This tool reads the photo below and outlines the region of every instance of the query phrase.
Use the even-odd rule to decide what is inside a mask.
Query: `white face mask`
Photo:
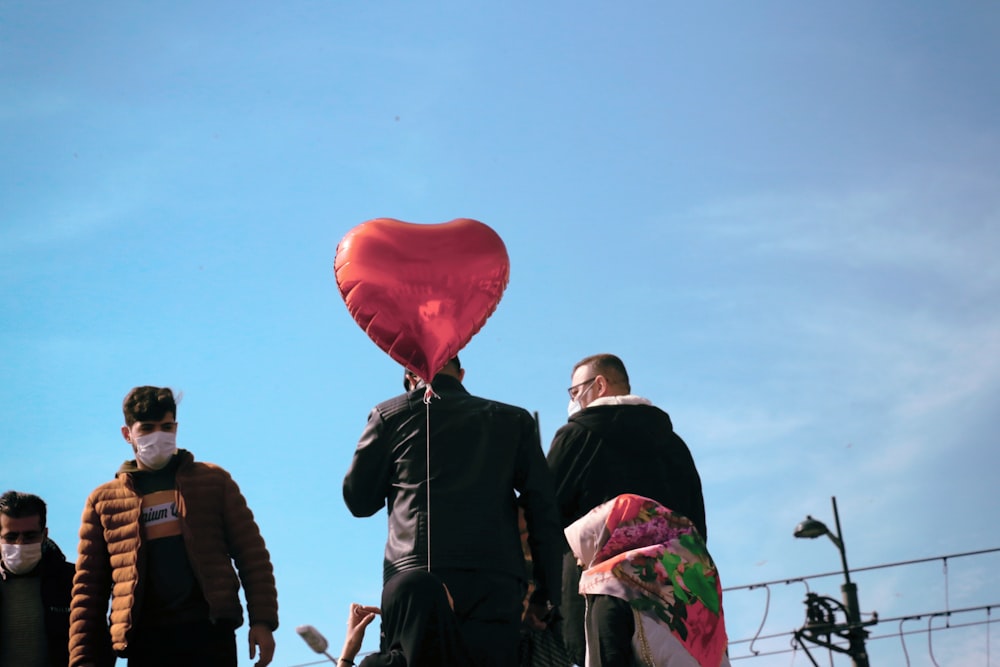
[[[156,470],[162,469],[167,464],[177,451],[176,442],[176,432],[155,431],[152,433],[139,436],[135,439],[136,455],[137,460],[142,463],[145,468]]]
[[[588,386],[578,393],[575,399],[570,400],[567,408],[568,416],[571,417],[582,409],[581,400],[594,386],[594,377],[589,381],[587,381]]]
[[[4,544],[0,545],[0,553],[2,553],[2,560],[7,570],[14,574],[24,574],[30,572],[34,569],[41,559],[42,553],[42,542],[30,544]]]

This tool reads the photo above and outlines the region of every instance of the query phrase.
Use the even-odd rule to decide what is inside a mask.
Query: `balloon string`
[[[437,396],[433,391],[429,383],[426,388],[423,400],[425,407],[426,420],[425,425],[426,440],[425,445],[425,482],[427,498],[427,571],[431,572],[431,503],[430,480],[430,404],[433,397]]]

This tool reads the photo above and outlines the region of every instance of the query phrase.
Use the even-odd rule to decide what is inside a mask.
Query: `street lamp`
[[[869,633],[863,627],[877,623],[877,614],[873,613],[872,621],[862,622],[856,586],[851,580],[842,533],[836,499],[832,496],[832,502],[837,534],[832,533],[826,525],[809,515],[795,527],[794,537],[814,539],[826,534],[836,546],[840,553],[845,582],[841,587],[843,599],[843,608],[847,621],[847,626],[835,623],[833,610],[829,602],[836,603],[828,598],[820,598],[811,592],[807,597],[807,615],[810,620],[803,629],[796,631],[796,637],[800,639],[804,638],[831,649],[847,653],[851,657],[854,667],[870,667],[865,644],[865,640]],[[850,646],[846,650],[829,642],[830,634],[835,634],[848,640]],[[822,641],[817,635],[824,635],[828,640]]]
[[[317,653],[325,655],[331,662],[337,663],[337,660],[332,657],[327,651],[329,645],[326,639],[317,629],[310,625],[301,625],[296,628],[296,631],[310,647],[313,650]]]

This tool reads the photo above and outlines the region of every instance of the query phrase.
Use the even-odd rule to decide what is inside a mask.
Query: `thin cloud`
[[[0,247],[10,255],[25,249],[77,240],[142,212],[147,213],[150,205],[148,179],[141,164],[129,164],[105,173],[99,183],[88,189],[86,193],[73,197],[62,191],[60,198],[42,198],[35,208],[19,211],[0,228]]]
[[[996,290],[1000,281],[1000,271],[992,260],[992,251],[1000,242],[1000,195],[982,174],[965,169],[951,173],[927,170],[910,173],[878,188],[865,186],[842,192],[804,192],[763,194],[709,204],[693,210],[691,216],[707,224],[706,231],[721,240],[739,244],[756,254],[770,259],[822,259],[834,265],[870,269],[882,267],[900,268],[950,281],[968,290]]]
[[[65,114],[74,108],[74,98],[64,93],[51,89],[31,89],[27,90],[14,86],[5,93],[4,105],[0,105],[0,123],[9,124],[26,121],[34,123]]]
[[[38,246],[64,242],[86,236],[118,219],[127,208],[115,203],[95,201],[60,202],[31,222],[19,222],[0,230],[0,245],[10,253],[32,246]]]

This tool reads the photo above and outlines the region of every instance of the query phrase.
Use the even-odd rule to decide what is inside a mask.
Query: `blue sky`
[[[694,455],[704,482],[712,552],[727,587],[839,569],[833,545],[793,539],[790,531],[808,512],[832,525],[830,497],[836,495],[852,567],[996,547],[1000,507],[995,480],[1000,384],[1000,219],[1000,8],[991,2],[689,3],[411,3],[350,0],[282,3],[72,3],[4,2],[0,16],[0,348],[3,487],[37,492],[49,501],[51,535],[71,553],[85,496],[131,453],[119,434],[121,397],[135,384],[162,384],[181,392],[179,444],[233,472],[257,516],[276,565],[282,621],[274,665],[288,667],[316,659],[293,628],[311,622],[339,649],[348,602],[378,601],[386,518],[352,519],[341,500],[340,484],[370,407],[400,388],[400,369],[355,326],[337,292],[332,269],[337,242],[353,227],[376,216],[429,224],[469,216],[492,226],[507,244],[512,278],[497,311],[462,354],[470,391],[539,411],[545,448],[565,418],[566,390],[573,362],[593,352],[615,351],[628,365],[635,390],[668,411]],[[861,607],[888,616],[941,610],[942,600],[920,592],[925,580],[882,575],[860,580]],[[1000,603],[995,566],[951,569],[951,606]],[[736,592],[726,599],[732,638],[749,637],[760,625],[760,601]],[[986,629],[955,631],[937,658],[982,662]],[[802,625],[801,590],[771,599],[768,626],[779,632]],[[899,642],[879,641],[870,648],[884,663],[901,664]],[[742,664],[808,664],[801,654]],[[836,596],[836,579],[812,585]]]

